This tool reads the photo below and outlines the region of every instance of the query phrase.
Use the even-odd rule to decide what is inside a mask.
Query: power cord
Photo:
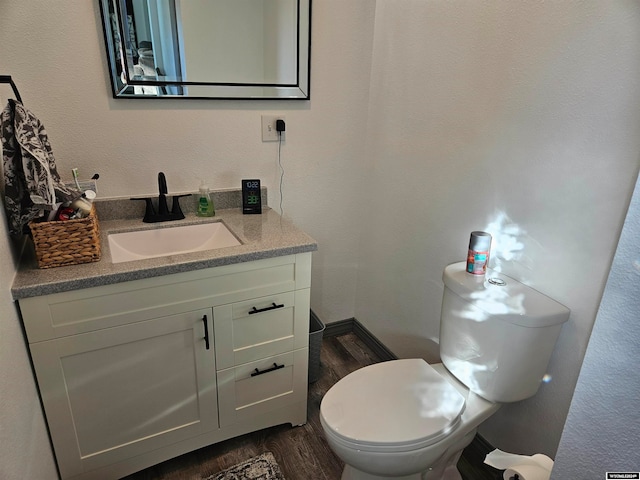
[[[280,195],[280,211],[281,219],[283,216],[283,183],[284,175],[285,171],[282,165],[281,153],[282,141],[282,133],[286,130],[285,121],[281,119],[276,119],[276,130],[278,133],[278,163],[281,171],[279,187]]]

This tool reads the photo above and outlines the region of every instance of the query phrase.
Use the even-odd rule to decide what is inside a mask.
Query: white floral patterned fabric
[[[280,468],[271,452],[268,451],[260,455],[238,464],[223,471],[205,478],[202,480],[285,480]]]
[[[63,184],[57,171],[51,146],[44,126],[34,115],[19,102],[11,99],[0,116],[0,136],[2,144],[5,191],[5,207],[9,224],[9,235],[17,236],[28,232],[27,224],[34,219],[42,216],[55,209],[57,203],[68,201],[79,196],[80,192],[70,189]]]

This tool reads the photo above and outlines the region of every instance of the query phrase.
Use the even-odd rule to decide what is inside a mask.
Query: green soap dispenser
[[[210,217],[215,215],[214,205],[211,192],[209,187],[203,180],[199,188],[199,195],[197,209],[197,215],[201,217]]]

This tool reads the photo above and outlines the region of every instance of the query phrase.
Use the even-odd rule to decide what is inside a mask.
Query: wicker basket
[[[86,218],[63,221],[31,222],[29,226],[31,231],[37,257],[39,268],[47,268],[99,261],[101,254],[99,224],[94,205]]]

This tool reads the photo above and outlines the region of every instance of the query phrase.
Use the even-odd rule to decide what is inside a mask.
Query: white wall
[[[640,341],[640,323],[637,316],[640,311],[640,197],[640,181],[638,181],[622,232],[580,374],[556,457],[552,478],[560,480],[570,478],[605,478],[605,472],[638,472],[640,464],[640,413],[637,402],[640,397],[640,377],[638,373],[638,356]]]
[[[157,192],[157,172],[164,171],[171,192],[196,191],[202,177],[215,189],[239,187],[241,178],[260,177],[269,190],[269,204],[279,206],[277,143],[261,143],[261,114],[285,114],[287,123],[286,139],[282,147],[284,214],[319,241],[319,251],[314,253],[312,305],[325,323],[353,317],[357,247],[353,186],[360,176],[368,97],[369,72],[375,3],[368,0],[325,0],[314,2],[311,101],[291,102],[282,101],[116,100],[111,98],[98,1],[44,2],[33,0],[4,0],[0,2],[0,73],[13,75],[25,103],[45,124],[60,172],[68,179],[74,166],[85,176],[100,172],[99,195],[107,197],[152,194]],[[10,432],[11,441],[0,442],[0,469],[2,479],[54,478],[54,474],[31,475],[36,462],[51,470],[51,459],[37,454],[48,445],[26,355],[9,292],[14,270],[3,265],[0,301],[1,400],[0,432]],[[12,94],[9,86],[0,84],[1,106]],[[0,255],[9,255],[6,240],[0,240]],[[10,368],[9,360],[22,363],[21,368]]]
[[[436,361],[443,269],[447,264],[465,259],[470,231],[488,229],[494,234],[502,270],[568,306],[573,312],[563,330],[549,368],[551,379],[531,400],[504,407],[479,430],[491,443],[505,450],[529,454],[540,452],[554,455],[640,162],[640,3],[619,1],[556,2],[377,0],[371,83],[367,156],[371,161],[369,176],[372,194],[363,221],[355,316],[400,357],[421,356]],[[521,254],[510,259],[509,252],[516,242],[523,243]]]
[[[17,310],[12,300],[10,291],[16,269],[16,256],[11,252],[18,247],[12,249],[9,241],[5,209],[0,207],[0,297],[0,478],[8,480],[29,479],[53,479],[58,477],[41,408]]]
[[[319,241],[313,261],[312,309],[327,323],[355,316],[399,355],[436,357],[442,267],[464,256],[470,230],[482,228],[502,210],[522,229],[528,257],[502,266],[573,309],[550,368],[553,379],[533,400],[501,410],[482,432],[499,446],[524,453],[554,452],[638,168],[640,113],[638,108],[640,69],[640,16],[635,2],[463,1],[316,0],[313,4],[311,102],[112,100],[97,2],[41,2],[34,0],[4,0],[0,5],[0,73],[14,75],[26,104],[46,125],[60,171],[66,175],[75,166],[86,176],[100,172],[99,193],[106,197],[154,194],[157,171],[165,171],[170,191],[194,191],[203,177],[215,188],[237,187],[241,178],[255,175],[268,186],[271,206],[279,206],[277,144],[260,142],[260,114],[285,113],[288,126],[281,156],[284,167],[284,214]],[[2,412],[2,431],[10,417],[15,442],[45,448],[47,440],[42,430],[35,430],[37,398],[32,390],[11,413]],[[25,351],[16,334],[0,337],[0,350],[23,364],[23,368],[4,372],[0,386],[3,395],[18,383],[29,382]],[[1,443],[0,465],[13,465],[16,473],[8,478],[37,478],[27,472],[32,456]],[[10,280],[4,280],[0,309],[13,312],[8,292]],[[4,328],[17,320],[11,313],[0,318]],[[38,456],[43,469],[50,468],[50,459]],[[8,255],[9,246],[0,241],[0,255]],[[4,99],[12,94],[7,86],[0,86]],[[363,189],[368,178],[373,188]]]

